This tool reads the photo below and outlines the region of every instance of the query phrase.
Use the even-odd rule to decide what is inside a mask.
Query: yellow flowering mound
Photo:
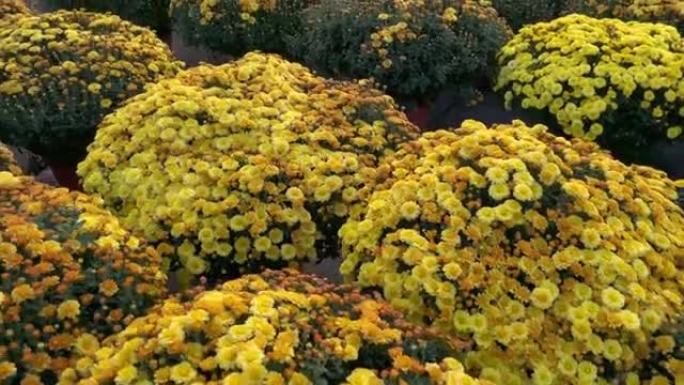
[[[176,73],[183,64],[175,60],[168,47],[150,30],[122,20],[118,16],[76,11],[59,11],[33,16],[22,16],[0,31],[0,139],[10,144],[24,147],[40,155],[63,160],[80,158],[103,116],[111,111],[127,98],[141,91],[145,84]]]
[[[8,17],[13,17],[17,15],[26,14],[32,13],[23,0],[0,0],[0,20],[3,20]]]
[[[428,133],[408,144],[384,164],[392,178],[371,197],[366,214],[358,220],[350,220],[339,230],[345,259],[340,269],[347,279],[355,280],[364,288],[382,288],[385,298],[415,321],[428,322],[458,336],[471,338],[477,346],[465,361],[468,367],[481,369],[481,376],[501,384],[583,384],[639,369],[640,361],[648,355],[652,332],[681,314],[684,279],[681,258],[684,254],[684,212],[676,203],[677,195],[673,182],[654,169],[621,164],[591,142],[567,140],[547,133],[544,126],[527,127],[520,121],[487,129],[482,123],[467,120],[459,130]]]
[[[625,22],[615,19],[596,19],[581,15],[571,15],[546,23],[539,23],[524,28],[502,48],[498,59],[501,66],[496,88],[504,92],[507,104],[518,103],[524,108],[532,108],[550,112],[568,135],[594,140],[598,139],[612,150],[631,150],[661,139],[681,139],[684,125],[684,47],[681,37],[674,28],[660,24]]]
[[[158,243],[160,251],[173,257],[172,270],[182,267],[182,276],[204,274],[209,277],[220,278],[270,265],[276,267],[317,257],[316,245],[325,235],[335,235],[340,222],[346,217],[363,212],[363,201],[370,193],[378,161],[399,143],[415,136],[416,129],[395,106],[392,99],[367,85],[330,81],[314,76],[304,67],[286,61],[277,56],[253,53],[233,63],[220,66],[200,66],[153,86],[104,120],[85,160],[77,169],[86,191],[100,194],[122,219],[125,226]]]
[[[10,149],[1,142],[0,143],[0,171],[6,171],[14,175],[20,175],[23,173],[22,170],[16,161],[13,153]]]
[[[160,272],[161,259],[155,251],[122,229],[115,218],[101,207],[101,201],[81,194],[40,184],[27,177],[16,177],[5,171],[0,171],[0,381],[6,384],[55,384],[60,371],[74,364],[73,352],[90,352],[98,348],[98,339],[120,330],[165,294],[165,277]]]
[[[302,28],[301,16],[303,9],[320,0],[171,0],[171,12],[181,36],[190,44],[203,46],[232,55],[240,55],[253,50],[284,54],[287,39],[292,36],[297,36]]]
[[[74,368],[67,369],[60,378],[59,385],[86,384],[105,384],[170,383],[181,384],[220,383],[225,385],[272,384],[306,385],[319,384],[361,385],[400,384],[409,385],[450,384],[483,384],[464,373],[462,365],[453,357],[458,347],[458,342],[404,321],[396,310],[348,286],[334,286],[323,280],[289,270],[284,272],[268,271],[260,275],[251,275],[227,282],[215,290],[205,291],[186,303],[171,298],[146,316],[136,320],[124,331],[106,340],[100,349],[83,355]]]

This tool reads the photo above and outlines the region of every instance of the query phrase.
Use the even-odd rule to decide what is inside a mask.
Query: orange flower
[[[5,361],[0,363],[0,381],[4,380],[16,374],[17,370],[16,366],[15,364],[10,362]]]
[[[110,297],[117,293],[119,290],[119,288],[117,284],[114,280],[110,279],[103,281],[99,286],[100,292],[102,292],[105,296]]]
[[[57,315],[58,319],[62,320],[66,318],[69,318],[74,320],[79,316],[80,312],[80,303],[75,300],[68,300],[63,302],[58,306],[57,311]]]
[[[12,300],[18,304],[20,304],[24,301],[34,299],[35,295],[34,289],[28,284],[22,284],[17,286],[12,290],[11,295]]]

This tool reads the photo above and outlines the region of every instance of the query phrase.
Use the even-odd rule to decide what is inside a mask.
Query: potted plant
[[[0,171],[0,298],[0,381],[7,384],[56,384],[58,375],[66,368],[76,365],[77,353],[95,352],[99,347],[99,341],[110,334],[119,331],[165,296],[166,278],[160,271],[161,259],[154,249],[121,228],[116,218],[102,208],[102,200],[60,188],[53,188],[36,182],[29,177],[16,176],[7,171]]]
[[[78,168],[85,190],[103,197],[125,226],[155,243],[163,254],[168,254],[168,269],[177,273],[183,287],[203,276],[213,282],[264,269],[292,266],[334,255],[337,229],[344,219],[362,212],[365,200],[378,174],[377,167],[382,158],[392,153],[400,143],[417,135],[417,130],[396,107],[391,98],[366,83],[350,83],[327,80],[314,75],[306,68],[273,55],[250,53],[241,59],[221,66],[203,65],[180,73],[176,78],[160,81],[105,118],[85,159]]]
[[[371,78],[409,110],[419,110],[413,116],[425,127],[430,102],[442,89],[455,84],[465,87],[474,87],[494,73],[494,56],[508,37],[508,27],[492,8],[475,1],[442,1],[408,2],[389,0],[376,1],[362,0],[323,0],[319,4],[309,7],[305,13],[303,33],[290,39],[290,54],[326,76],[346,78]]]
[[[116,16],[77,11],[60,11],[34,16],[24,16],[0,31],[0,138],[9,144],[25,148],[45,158],[59,179],[63,168],[72,179],[69,185],[73,188],[75,163],[85,155],[85,149],[94,136],[96,127],[102,118],[129,97],[141,91],[146,84],[174,74],[182,67],[182,63],[175,61],[169,49],[149,30],[122,20]]]
[[[675,28],[661,24],[632,22],[628,23],[615,19],[597,19],[581,15],[571,15],[546,23],[535,24],[524,28],[503,47],[498,57],[500,68],[496,88],[504,95],[508,105],[516,104],[523,108],[540,110],[551,116],[567,135],[595,140],[627,162],[640,162],[649,147],[660,142],[681,143],[684,121],[684,110],[681,106],[684,101],[681,64],[684,60],[684,49],[681,44],[681,37]]]
[[[679,255],[684,251],[684,211],[678,206],[675,185],[663,172],[644,166],[626,166],[591,142],[578,139],[571,141],[548,133],[545,126],[528,127],[521,121],[489,128],[480,122],[468,121],[453,131],[442,130],[424,135],[387,159],[389,177],[375,189],[364,215],[348,221],[340,230],[344,259],[340,271],[363,288],[382,290],[385,298],[404,312],[409,319],[442,328],[444,332],[475,343],[464,359],[466,368],[495,383],[516,384],[544,384],[625,383],[620,379],[638,377],[663,326],[680,318],[684,305],[684,292]]]

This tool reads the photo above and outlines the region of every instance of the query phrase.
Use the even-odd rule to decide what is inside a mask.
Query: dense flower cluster
[[[499,61],[501,68],[497,84],[498,89],[504,91],[507,103],[519,102],[523,108],[532,108],[547,111],[554,116],[567,134],[577,137],[598,139],[609,147],[620,146],[637,147],[665,137],[672,139],[682,138],[684,123],[684,50],[681,37],[674,28],[660,24],[631,22],[626,23],[616,19],[596,19],[580,15],[571,15],[546,23],[540,23],[523,28],[500,52]]]
[[[54,10],[61,9],[82,9],[95,12],[110,12],[134,23],[150,27],[158,31],[167,32],[170,28],[169,8],[170,0],[44,0],[45,5],[50,9]]]
[[[20,167],[17,163],[14,156],[13,152],[6,146],[0,142],[0,171],[6,171],[14,175],[21,175],[22,171]]]
[[[319,72],[339,77],[372,78],[387,88],[388,93],[402,100],[427,99],[449,85],[478,81],[480,76],[493,74],[496,53],[506,40],[510,31],[504,20],[499,18],[495,10],[484,0],[428,0],[322,0],[319,5],[311,6],[306,12],[304,32],[291,42],[291,54]]]
[[[27,14],[31,13],[29,8],[28,8],[23,0],[0,0],[0,23],[3,23],[3,20],[8,17],[14,17],[17,15]]]
[[[368,85],[330,81],[314,76],[305,67],[285,61],[278,56],[253,53],[235,62],[220,66],[200,66],[153,86],[104,120],[85,161],[78,168],[85,190],[100,194],[119,215],[126,226],[159,243],[161,252],[180,255],[171,268],[183,267],[184,274],[224,277],[266,265],[279,266],[317,257],[317,242],[327,234],[336,234],[335,225],[351,214],[362,212],[364,199],[369,195],[379,159],[393,150],[397,144],[415,136],[417,130],[394,105],[391,99]]]
[[[134,321],[127,329],[107,340],[100,349],[87,352],[74,368],[66,370],[61,377],[59,385],[88,384],[206,384],[243,385],[254,384],[285,385],[338,384],[342,385],[421,384],[484,384],[467,375],[459,362],[453,358],[459,343],[404,321],[396,310],[348,286],[333,286],[322,280],[293,271],[279,272],[270,271],[258,276],[247,276],[226,283],[219,288],[201,293],[194,300],[184,303],[172,298],[150,314]]]
[[[253,50],[259,50],[274,53],[284,53],[286,38],[298,34],[301,28],[301,11],[316,0],[171,0],[171,11],[184,39],[193,44],[205,46],[218,51],[234,55],[240,55]]]
[[[61,11],[33,16],[24,16],[0,31],[0,138],[10,144],[21,146],[43,156],[64,158],[80,156],[94,134],[95,128],[105,114],[111,111],[128,97],[141,91],[145,84],[176,73],[182,63],[175,61],[169,49],[149,30],[124,21],[116,16],[74,11]]]
[[[348,221],[340,230],[344,257],[341,272],[364,287],[379,287],[391,303],[408,314],[410,320],[428,322],[460,336],[472,338],[477,346],[464,362],[469,368],[480,368],[482,377],[504,384],[584,384],[639,370],[640,361],[648,356],[652,333],[681,314],[683,295],[684,212],[676,203],[677,195],[673,182],[656,170],[638,166],[625,166],[590,142],[568,140],[548,134],[544,126],[527,127],[520,121],[488,129],[480,122],[466,121],[459,130],[426,133],[418,140],[407,144],[383,166],[392,177],[373,195],[363,218]]]
[[[149,247],[122,229],[115,218],[101,207],[101,200],[63,189],[55,189],[33,181],[28,177],[17,177],[6,171],[0,171],[0,382],[7,384],[54,384],[60,371],[73,365],[72,355],[75,351],[83,353],[97,349],[97,339],[120,330],[165,294],[165,277],[160,272],[161,259],[153,248]]]

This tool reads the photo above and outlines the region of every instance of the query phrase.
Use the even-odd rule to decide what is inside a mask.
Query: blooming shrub
[[[45,0],[48,7],[54,10],[59,9],[83,9],[96,12],[110,12],[134,23],[150,27],[158,31],[166,31],[170,29],[169,10],[170,0]]]
[[[428,133],[405,146],[383,166],[391,177],[371,197],[366,214],[357,220],[349,220],[340,230],[344,259],[340,272],[364,288],[382,288],[386,300],[407,314],[409,320],[430,323],[458,336],[472,339],[476,345],[464,362],[492,382],[510,384],[581,384],[608,381],[619,374],[638,371],[641,361],[648,356],[653,333],[682,313],[683,282],[681,257],[684,252],[684,211],[677,205],[675,185],[661,172],[645,167],[625,166],[590,142],[568,140],[548,134],[544,126],[526,127],[521,121],[488,129],[480,122],[466,121],[459,130]]]
[[[88,352],[97,349],[99,338],[120,330],[165,294],[165,277],[159,271],[161,260],[155,251],[122,229],[115,218],[101,207],[101,200],[63,189],[55,189],[36,182],[27,177],[16,177],[5,171],[0,171],[0,294],[0,381],[6,384],[54,384],[59,371],[74,364],[73,351]]]
[[[210,1],[190,0],[171,0],[171,11],[182,37],[190,44],[204,46],[225,53],[238,56],[253,50],[258,50],[274,53],[285,53],[285,37],[299,34],[301,27],[301,11],[316,0],[214,0]]]
[[[175,61],[169,49],[149,30],[124,21],[116,16],[76,11],[60,11],[56,12],[19,18],[9,26],[0,30],[0,138],[9,144],[17,145],[49,158],[57,157],[62,160],[69,158],[79,158],[94,134],[95,128],[105,114],[111,111],[127,98],[141,91],[145,84],[173,74],[180,68],[182,63]]]
[[[495,55],[508,37],[508,27],[494,9],[480,1],[470,0],[422,1],[408,0],[322,0],[319,5],[311,6],[306,12],[304,33],[290,42],[292,54],[314,69],[327,75],[346,78],[373,78],[387,89],[388,93],[403,101],[422,101],[433,96],[447,86],[460,83],[470,86],[473,79],[479,80],[483,75],[494,75]]]
[[[664,25],[632,22],[627,23],[614,19],[595,19],[580,15],[571,15],[546,23],[540,23],[524,28],[502,48],[499,57],[501,67],[496,88],[504,92],[507,103],[520,103],[523,108],[532,108],[550,112],[566,133],[576,137],[596,139],[608,148],[633,157],[638,148],[662,139],[681,139],[684,122],[684,75],[682,68],[684,61],[684,47],[680,36],[675,29]]]
[[[252,275],[227,282],[220,288],[199,294],[194,300],[184,303],[172,298],[148,315],[133,322],[127,329],[107,340],[100,350],[84,355],[78,368],[68,369],[61,378],[60,385],[81,383],[104,384],[145,382],[187,384],[193,383],[252,384],[340,384],[345,385],[416,384],[480,384],[465,373],[461,364],[453,356],[456,352],[457,342],[404,321],[399,313],[388,306],[347,286],[335,286],[312,276],[303,275],[291,270],[286,272],[269,271],[260,276]]]
[[[14,156],[13,152],[6,146],[0,142],[0,172],[6,171],[14,175],[21,175],[22,171],[20,167],[17,163]]]
[[[161,252],[175,258],[175,249],[180,257],[172,260],[171,269],[183,268],[182,276],[204,274],[208,277],[220,278],[268,266],[278,267],[317,257],[317,246],[325,235],[336,235],[336,225],[349,215],[362,212],[364,199],[369,195],[379,159],[392,151],[397,144],[415,136],[416,130],[395,107],[391,99],[368,85],[330,81],[312,75],[306,68],[275,56],[254,53],[235,62],[220,66],[200,66],[153,86],[104,120],[85,160],[78,168],[85,190],[101,195],[122,219],[123,223],[158,244]]]

